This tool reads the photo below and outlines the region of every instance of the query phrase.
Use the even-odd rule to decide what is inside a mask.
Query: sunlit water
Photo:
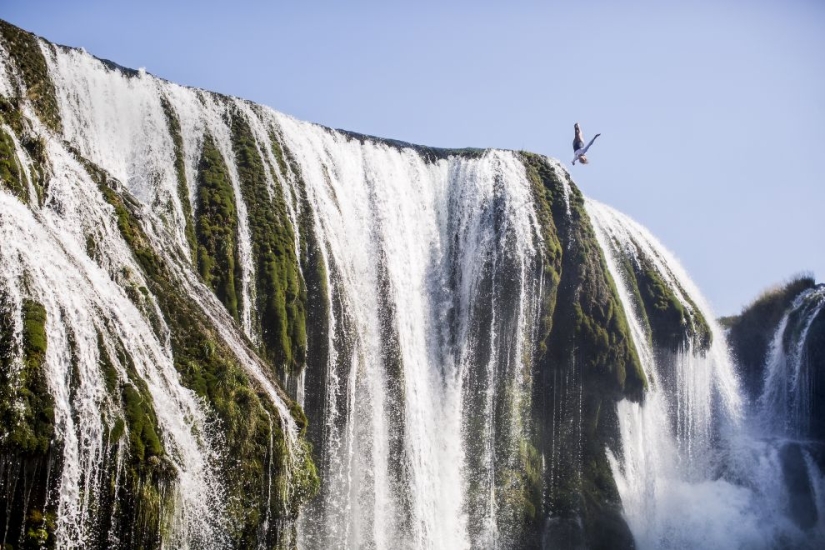
[[[46,307],[48,346],[46,369],[63,456],[58,487],[58,547],[81,548],[89,538],[104,468],[122,469],[125,441],[109,464],[106,434],[123,411],[108,395],[99,363],[98,334],[123,381],[128,377],[115,351],[125,350],[150,391],[165,447],[178,476],[167,547],[228,546],[224,490],[214,468],[224,450],[207,423],[207,406],[179,383],[165,325],[151,296],[138,308],[123,288],[147,286],[107,204],[65,144],[108,171],[141,206],[141,224],[169,268],[275,406],[291,460],[298,464],[297,428],[268,369],[247,346],[258,341],[251,236],[231,140],[230,111],[247,121],[262,159],[269,193],[282,193],[295,234],[295,252],[301,257],[301,200],[308,201],[311,226],[326,267],[330,356],[323,372],[294,379],[295,399],[323,403],[322,409],[306,411],[322,427],[315,451],[323,485],[320,495],[300,512],[299,548],[449,549],[513,547],[493,472],[517,466],[518,443],[527,429],[536,328],[544,288],[540,230],[524,168],[513,152],[489,151],[474,157],[431,158],[419,151],[351,137],[242,101],[175,85],[139,71],[127,77],[81,51],[42,46],[57,93],[64,134],[56,137],[38,123],[29,103],[22,107],[46,141],[51,170],[48,197],[43,207],[0,194],[0,294],[14,317],[14,338],[20,348],[23,300],[34,299]],[[789,517],[780,451],[804,423],[809,401],[802,353],[774,345],[768,368],[768,391],[754,407],[743,401],[721,332],[703,298],[677,262],[644,228],[604,205],[589,200],[585,204],[626,312],[634,342],[652,387],[643,404],[618,403],[622,452],[609,458],[631,529],[640,548],[753,548],[795,545],[815,547],[823,541],[823,519],[804,529]],[[188,200],[195,207],[197,164],[207,133],[225,160],[237,204],[240,270],[239,327],[196,275],[186,239],[184,207],[178,192],[173,138],[169,133],[163,100],[179,120]],[[713,329],[714,343],[706,353],[689,348],[670,354],[653,349],[618,261],[646,257],[690,312],[694,303]],[[804,450],[802,455],[818,509],[825,510],[822,476]],[[0,47],[0,94],[10,97],[17,79]],[[28,180],[32,161],[15,140],[16,157]],[[274,155],[275,144],[290,156],[284,172]],[[806,320],[823,306],[808,296]],[[562,177],[568,216],[570,188]],[[86,251],[90,235],[97,253]],[[554,456],[544,457],[552,471]],[[21,369],[19,353],[12,368]]]
[[[814,526],[803,529],[792,519],[780,452],[787,442],[788,432],[769,428],[761,418],[781,413],[776,407],[748,405],[742,397],[725,344],[725,338],[703,298],[672,255],[643,228],[630,219],[597,201],[587,200],[587,209],[628,317],[635,344],[651,386],[643,404],[618,403],[623,455],[610,457],[629,525],[640,548],[765,548],[789,547],[816,548],[825,543],[822,514]],[[619,263],[624,257],[635,263],[640,255],[651,260],[661,277],[674,289],[688,311],[693,310],[682,294],[686,292],[710,324],[714,343],[706,353],[687,348],[677,353],[655,353],[638,315],[640,305],[636,303]],[[822,479],[809,454],[803,463],[821,511],[822,507]],[[777,368],[769,366],[767,393],[786,390],[771,381]],[[789,359],[774,348],[770,366]]]

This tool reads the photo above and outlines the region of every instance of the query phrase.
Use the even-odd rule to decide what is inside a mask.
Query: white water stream
[[[520,412],[528,393],[529,355],[539,293],[535,279],[538,230],[533,210],[518,207],[530,202],[530,188],[520,163],[511,153],[491,152],[476,160],[452,159],[429,163],[411,149],[400,150],[380,143],[363,142],[279,115],[284,141],[299,163],[329,262],[337,268],[330,286],[345,304],[348,319],[334,319],[335,326],[347,325],[349,344],[345,351],[335,340],[325,389],[327,393],[326,440],[328,461],[325,465],[327,491],[323,501],[303,512],[302,547],[324,548],[343,543],[350,548],[469,548],[471,531],[482,546],[494,547],[497,537],[492,476],[512,456],[496,456],[492,443],[496,436],[493,415],[499,392],[513,391],[512,407]],[[478,471],[466,471],[465,427],[470,415],[483,415],[484,452]],[[396,335],[402,379],[400,393],[391,393],[384,348],[387,329]],[[477,517],[467,518],[468,476],[488,487],[478,498],[490,503]],[[505,290],[517,296],[513,318],[506,323],[496,316],[509,314],[495,302]],[[484,387],[469,390],[473,369],[483,369]],[[399,426],[392,421],[394,417],[403,423],[402,452],[392,448]],[[503,289],[497,279],[502,264],[515,288]],[[481,392],[480,408],[468,410],[468,391]],[[479,328],[475,323],[485,323],[490,339],[474,340]],[[510,428],[516,432],[522,419],[518,411]],[[489,360],[477,365],[480,346]],[[478,311],[492,311],[490,318],[480,320]],[[485,291],[479,288],[485,281],[493,286]],[[504,325],[512,334],[499,334]]]
[[[0,289],[14,318],[14,338],[20,348],[23,300],[31,298],[46,307],[48,348],[45,366],[63,455],[58,494],[58,547],[81,548],[88,541],[103,478],[107,433],[122,412],[107,392],[99,361],[98,334],[123,381],[128,367],[117,360],[117,349],[126,352],[151,395],[163,442],[178,477],[165,545],[171,548],[228,546],[225,496],[215,466],[223,449],[208,427],[206,405],[180,384],[163,321],[152,327],[147,318],[162,319],[150,294],[138,308],[123,289],[147,286],[109,207],[66,144],[117,178],[140,204],[142,225],[157,252],[275,406],[291,460],[299,461],[298,429],[270,372],[247,346],[257,341],[251,234],[231,139],[230,114],[246,119],[262,158],[269,194],[282,193],[295,234],[295,253],[301,255],[300,200],[307,198],[312,229],[325,264],[330,352],[324,373],[298,377],[296,399],[320,398],[323,410],[307,412],[322,424],[318,466],[323,484],[320,496],[302,510],[297,531],[299,548],[452,549],[513,547],[497,472],[519,469],[519,442],[527,438],[535,338],[543,290],[540,228],[524,166],[513,152],[488,151],[475,157],[436,157],[433,152],[359,139],[237,100],[175,85],[139,71],[131,75],[112,69],[84,52],[40,44],[56,88],[64,135],[56,137],[38,123],[29,103],[22,105],[33,131],[46,139],[51,171],[47,203],[26,205],[0,191]],[[626,313],[635,345],[652,386],[643,404],[619,402],[622,454],[609,457],[631,529],[640,548],[767,548],[785,545],[814,546],[823,540],[823,521],[804,531],[789,518],[779,449],[808,410],[800,348],[786,352],[778,335],[768,371],[774,393],[763,395],[761,417],[744,404],[721,332],[699,292],[676,261],[643,227],[608,207],[588,199],[586,206]],[[226,162],[238,213],[240,330],[214,295],[199,280],[191,260],[164,99],[179,121],[189,203],[196,205],[198,164],[207,133]],[[620,263],[645,257],[690,313],[695,306],[711,326],[714,344],[705,353],[689,348],[673,353],[654,349]],[[11,96],[18,78],[0,47],[0,95]],[[819,511],[825,509],[822,476],[804,454]],[[272,139],[290,155],[284,172],[279,168]],[[19,164],[27,172],[30,161],[23,147],[14,139]],[[759,421],[785,410],[779,425]],[[120,471],[126,446],[121,444],[114,465]],[[571,189],[562,181],[568,216]],[[86,251],[91,237],[96,253]]]
[[[22,106],[33,131],[45,140],[50,169],[48,199],[41,209],[33,199],[30,210],[6,193],[0,193],[0,287],[16,319],[18,350],[22,320],[19,313],[24,297],[45,305],[48,351],[45,364],[49,388],[55,400],[55,422],[62,453],[58,495],[57,547],[85,548],[97,521],[94,517],[106,469],[106,436],[122,413],[118,401],[108,395],[100,365],[98,334],[122,381],[128,380],[127,366],[118,360],[118,349],[129,357],[137,376],[146,384],[158,421],[159,434],[177,476],[173,489],[172,515],[164,516],[164,544],[175,548],[228,546],[226,498],[219,478],[220,439],[212,434],[202,402],[179,382],[165,326],[152,296],[148,294],[140,311],[123,289],[147,287],[140,270],[118,228],[113,211],[97,190],[97,185],[64,146],[63,139],[118,180],[140,202],[143,225],[158,252],[217,327],[224,340],[275,405],[291,457],[298,458],[297,427],[280,393],[259,361],[248,349],[220,303],[197,279],[191,269],[182,206],[178,195],[173,143],[160,99],[166,96],[179,117],[190,197],[195,194],[195,177],[204,131],[208,131],[225,158],[233,158],[229,130],[223,115],[226,108],[210,95],[165,82],[140,72],[131,77],[107,67],[84,52],[41,44],[56,89],[64,136],[52,135],[37,119],[29,103]],[[250,334],[251,271],[249,230],[235,165],[228,163],[239,214],[239,245],[242,268],[241,300],[242,328]],[[11,94],[19,78],[6,63],[8,53],[1,51],[0,92]],[[29,156],[14,140],[19,161],[26,170]],[[120,444],[114,467],[120,472],[125,446]]]
[[[823,543],[823,519],[813,529],[801,530],[788,516],[788,490],[783,481],[780,451],[783,441],[757,421],[759,412],[745,407],[725,344],[724,335],[702,297],[673,256],[643,228],[629,218],[596,201],[587,200],[586,207],[620,295],[642,363],[651,385],[643,405],[623,401],[618,404],[623,456],[609,457],[628,521],[638,546],[643,549],[676,548],[815,548]],[[638,315],[640,304],[636,303],[620,264],[623,258],[635,263],[641,255],[649,260],[690,312],[691,306],[683,297],[687,293],[710,324],[714,341],[707,353],[686,348],[675,354],[654,350]],[[808,458],[807,464],[817,496],[822,494],[821,476]]]
[[[329,366],[326,380],[308,382],[326,393],[323,477],[326,490],[301,525],[301,546],[323,548],[332,543],[380,548],[468,548],[471,540],[490,548],[504,540],[497,521],[495,469],[514,462],[517,448],[494,448],[497,436],[518,441],[529,402],[532,339],[539,300],[538,227],[523,166],[512,153],[491,152],[478,159],[453,158],[430,162],[417,152],[358,140],[257,107],[161,81],[141,71],[128,75],[108,67],[84,52],[41,44],[56,90],[66,140],[82,154],[119,180],[143,207],[142,225],[157,249],[259,382],[267,387],[282,416],[290,446],[295,449],[296,428],[277,391],[231,327],[231,319],[192,273],[174,163],[174,146],[161,99],[165,98],[179,120],[190,204],[195,204],[197,165],[206,132],[226,161],[238,211],[241,327],[256,342],[251,311],[255,293],[249,228],[232,147],[228,108],[246,118],[263,159],[271,193],[282,190],[300,251],[297,203],[299,177],[311,206],[314,227],[328,271],[329,301],[343,303],[344,317],[331,313]],[[60,221],[66,233],[54,230],[51,238],[77,262],[101,275],[83,291],[87,301],[95,304],[103,293],[120,294],[122,307],[136,311],[114,282],[126,265],[137,286],[144,286],[134,262],[88,177],[78,168],[64,179],[68,191],[62,196],[55,181],[43,214]],[[183,411],[180,396],[166,397],[150,383],[165,442],[182,447],[180,470],[201,472],[190,481],[182,478],[180,491],[193,505],[181,506],[177,539],[182,546],[194,540],[195,523],[211,518],[214,525],[200,533],[221,545],[221,498],[204,496],[221,490],[207,473],[210,456],[208,436],[185,444],[174,439],[175,430],[203,424],[202,412],[188,390],[176,389],[190,400]],[[77,456],[102,446],[99,434],[97,447],[67,446],[64,458],[65,509],[83,509],[82,496],[70,488],[82,478],[93,476],[95,458],[84,462]],[[167,344],[150,333],[129,343],[147,341],[159,359],[146,362],[162,368],[164,384],[177,383]],[[108,227],[111,233],[98,244],[107,251],[94,265],[82,249],[87,235]],[[271,141],[275,137],[286,148],[300,173],[278,171]],[[475,466],[465,469],[469,421],[483,441],[474,444]],[[84,535],[68,533],[74,512],[66,512],[63,542],[82,541]],[[49,158],[74,162],[54,140]],[[494,419],[503,401],[511,410],[504,425]],[[63,400],[59,422],[67,423],[73,405]],[[68,205],[77,203],[100,211],[68,212]],[[50,333],[50,354],[60,349],[58,336]],[[49,380],[59,392],[61,372]],[[217,506],[208,512],[196,510],[194,504]],[[48,306],[49,318],[60,318],[55,306]],[[154,381],[148,366],[137,371]],[[90,402],[92,413],[106,407]],[[96,434],[104,433],[98,413]],[[44,220],[29,222],[39,229]]]

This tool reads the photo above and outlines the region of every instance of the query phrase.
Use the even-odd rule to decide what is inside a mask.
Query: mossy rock
[[[47,181],[48,163],[45,138],[34,134],[29,130],[24,130],[21,123],[12,123],[10,127],[13,132],[17,134],[19,143],[22,148],[21,152],[31,160],[28,177],[21,163],[13,136],[7,131],[0,128],[0,186],[4,186],[23,202],[28,203],[34,199],[41,206],[45,197]],[[9,119],[14,119],[14,115],[20,112],[13,107],[0,95],[0,124]],[[29,183],[31,183],[36,193],[35,197],[29,197]],[[10,113],[4,110],[4,105],[11,109]]]
[[[782,285],[765,291],[738,315],[721,319],[720,322],[728,329],[727,338],[743,385],[751,399],[756,399],[762,393],[765,375],[764,368],[770,346],[779,324],[797,296],[806,290],[815,286],[814,278],[807,276],[799,276]]]
[[[45,327],[46,313],[43,305],[31,299],[25,299],[22,305],[23,330],[22,335],[22,349],[17,350],[12,339],[13,327],[10,311],[0,312],[0,389],[0,416],[3,420],[4,433],[0,441],[0,453],[29,456],[45,455],[49,451],[54,433],[54,401],[49,391],[44,365],[47,343]],[[13,380],[12,360],[17,355],[22,355],[22,368]]]
[[[199,272],[207,286],[211,288],[235,319],[239,320],[239,310],[237,290],[241,277],[237,243],[238,220],[234,192],[225,162],[210,136],[207,135],[204,140],[202,153],[198,168],[197,218],[195,224],[195,233],[198,245],[197,250],[197,263]]]
[[[227,492],[227,507],[232,527],[229,534],[234,546],[247,547],[257,545],[260,519],[266,513],[268,488],[264,486],[271,470],[273,494],[270,502],[271,530],[265,537],[274,547],[284,534],[283,530],[293,530],[299,506],[318,492],[318,475],[311,458],[311,448],[301,441],[300,463],[287,486],[289,462],[277,411],[266,396],[260,393],[200,308],[189,300],[164,262],[156,255],[126,201],[105,184],[106,178],[100,177],[99,189],[114,208],[121,233],[131,247],[146,278],[149,290],[155,297],[169,329],[175,366],[181,376],[181,382],[203,398],[213,412],[216,427],[222,432],[226,449],[225,465],[222,471]],[[213,178],[212,196],[209,200],[214,211],[225,215],[233,210],[221,198],[221,190],[226,191],[226,179],[216,183]],[[150,432],[141,432],[147,464],[157,451]],[[301,407],[285,398],[302,433],[306,428],[306,420]],[[215,157],[218,151],[206,152],[208,168],[215,168],[210,175],[220,179],[220,162]],[[136,395],[127,387],[123,389],[124,401],[139,402],[143,394]],[[136,469],[136,481],[156,470]],[[127,418],[130,430],[134,421]],[[160,494],[152,497],[155,503]],[[149,417],[148,425],[155,425]]]
[[[639,400],[646,387],[647,382],[630,336],[628,325],[614,282],[607,269],[605,261],[584,208],[583,197],[576,187],[568,180],[570,215],[564,197],[564,182],[544,157],[530,153],[520,152],[529,177],[535,187],[541,188],[533,193],[538,201],[539,218],[551,238],[547,240],[547,265],[559,287],[548,311],[551,318],[543,321],[550,329],[543,340],[552,335],[551,341],[562,342],[561,347],[557,344],[557,356],[567,358],[569,351],[575,350],[586,371],[611,387],[615,397],[625,396]]]
[[[185,170],[184,148],[179,119],[172,105],[166,97],[161,96],[161,103],[166,119],[170,135],[173,143],[175,159],[174,163],[177,182],[178,197],[181,203],[184,216],[185,233],[189,247],[191,258],[196,261],[197,240],[195,230]]]
[[[585,210],[583,196],[566,175],[554,169],[543,156],[520,152],[527,176],[533,185],[537,212],[545,234],[545,260],[549,270],[547,280],[556,283],[548,288],[555,293],[546,300],[542,312],[542,335],[535,367],[532,415],[537,432],[537,447],[547,462],[540,512],[528,531],[521,547],[540,548],[547,518],[554,518],[560,527],[553,536],[562,537],[561,543],[601,547],[612,536],[616,548],[632,548],[633,541],[626,523],[621,516],[621,502],[605,453],[607,448],[617,450],[619,439],[616,402],[621,399],[643,400],[647,381],[630,335],[629,327],[615,286]],[[582,530],[567,530],[563,525],[582,525]]]
[[[543,242],[542,259],[544,283],[544,302],[542,306],[540,334],[538,340],[539,357],[543,357],[547,350],[547,341],[553,326],[553,314],[555,309],[561,275],[563,251],[554,217],[554,210],[563,199],[560,195],[560,188],[556,185],[547,185],[546,182],[555,181],[555,175],[549,165],[538,155],[521,151],[521,156],[531,188],[537,216],[543,231]]]
[[[261,335],[263,355],[288,372],[298,374],[306,361],[306,308],[307,294],[295,249],[295,234],[288,215],[283,191],[276,181],[271,191],[268,186],[264,163],[269,161],[262,157],[248,124],[242,113],[234,112],[232,118],[232,139],[243,196],[247,209],[252,241],[252,250],[255,267],[257,325]],[[270,173],[282,167],[269,166]]]
[[[131,384],[127,384],[122,387],[121,395],[129,431],[130,445],[131,451],[137,460],[143,461],[153,456],[161,456],[164,450],[158,435],[157,421],[151,401],[146,398],[145,390],[141,391]]]
[[[62,125],[55,90],[48,71],[48,67],[37,37],[33,34],[0,20],[0,37],[3,41],[3,45],[10,54],[10,58],[20,73],[26,87],[25,98],[31,102],[38,116],[49,128],[58,133],[62,131]]]
[[[16,150],[11,136],[4,130],[0,128],[0,182],[4,185],[23,202],[29,202],[28,190],[23,171],[20,166],[16,154]]]
[[[682,303],[671,288],[664,280],[648,258],[642,257],[634,266],[635,283],[642,300],[655,346],[672,351],[693,347],[697,351],[706,351],[712,343],[712,333],[706,320],[693,301],[683,292],[684,299],[688,302],[687,307]]]

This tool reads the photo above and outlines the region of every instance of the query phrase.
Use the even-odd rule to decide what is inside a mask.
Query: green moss
[[[11,454],[43,455],[48,452],[54,432],[54,403],[48,388],[44,366],[47,343],[45,328],[46,314],[43,305],[27,298],[22,305],[23,328],[22,339],[22,349],[17,350],[12,338],[13,324],[10,311],[3,312],[0,321],[0,357],[2,369],[0,376],[0,416],[3,420],[3,432],[0,441],[0,452]],[[13,357],[22,354],[22,367],[16,377],[12,367]]]
[[[296,423],[298,425],[299,431],[302,436],[305,435],[308,424],[308,420],[303,410],[297,402],[291,402],[290,407],[290,412]]]
[[[24,130],[19,110],[0,95],[0,123],[9,122],[11,130],[17,134],[24,153],[28,154],[32,162],[29,166],[30,182],[23,168],[20,164],[12,135],[0,128],[0,185],[4,185],[24,203],[36,199],[41,206],[45,196],[47,180],[48,163],[45,139]],[[29,197],[29,183],[31,183],[36,193],[36,197]]]
[[[574,271],[570,280],[573,299],[573,339],[575,343],[577,359],[582,362],[586,377],[592,376],[611,391],[639,401],[647,386],[647,380],[633,344],[627,322],[614,281],[608,271],[601,249],[598,244],[583,205],[583,198],[577,188],[572,188],[570,195],[571,213],[567,238],[571,249],[567,256],[573,262],[563,268],[565,272]],[[556,217],[563,217],[560,211]]]
[[[505,512],[506,516],[500,518],[499,522],[506,530],[517,532],[527,525],[541,520],[540,514],[542,507],[543,487],[542,456],[529,440],[521,440],[518,444],[518,450],[514,467],[504,466],[498,467],[496,471],[497,499],[499,509]]]
[[[23,338],[25,361],[27,365],[42,365],[47,348],[45,327],[46,319],[46,312],[43,305],[32,300],[25,300],[23,304],[23,317],[24,321]]]
[[[682,304],[671,288],[662,278],[649,259],[642,257],[634,267],[635,280],[651,330],[654,344],[658,347],[675,351],[691,344],[700,350],[708,350],[712,341],[712,334],[708,324],[697,307],[683,291],[682,294],[688,302],[689,310]]]
[[[47,191],[49,167],[46,151],[46,142],[44,137],[25,132],[21,134],[21,145],[31,160],[30,169],[30,174],[33,186],[37,195],[37,201],[40,206],[44,205],[45,196]]]
[[[264,355],[291,373],[298,373],[306,360],[306,306],[307,294],[296,257],[294,230],[289,219],[282,189],[276,185],[271,194],[267,184],[264,163],[247,122],[239,112],[232,117],[232,139],[244,201],[247,206],[252,242],[252,251],[256,269],[256,276],[258,325],[262,339]]]
[[[762,393],[764,377],[764,366],[771,341],[782,318],[797,296],[806,289],[812,288],[815,284],[814,278],[807,276],[796,276],[783,285],[765,291],[738,315],[724,319],[723,323],[728,329],[728,339],[740,376],[749,395],[754,399]]]
[[[161,103],[166,118],[169,131],[173,141],[175,160],[175,168],[178,185],[177,188],[179,199],[182,206],[184,217],[186,238],[189,245],[192,258],[196,259],[197,242],[192,215],[192,209],[189,198],[189,194],[185,171],[185,166],[183,142],[181,132],[180,123],[173,107],[165,97],[161,96]]]
[[[0,121],[9,125],[16,134],[21,134],[23,130],[23,116],[17,103],[4,96],[0,95]]]
[[[139,391],[132,385],[124,385],[121,393],[127,422],[129,429],[130,447],[136,458],[141,461],[151,456],[159,456],[163,454],[163,448],[157,433],[157,421],[151,401],[142,395],[143,392]]]
[[[318,491],[318,477],[305,441],[306,453],[296,457],[303,462],[287,484],[289,460],[277,411],[266,396],[260,393],[199,307],[191,302],[163,261],[155,254],[126,201],[103,182],[98,188],[114,207],[121,233],[129,244],[146,276],[149,291],[154,295],[169,328],[175,366],[180,374],[182,383],[197,393],[211,408],[217,426],[222,432],[227,452],[221,470],[225,483],[233,544],[239,547],[250,547],[256,545],[260,521],[267,508],[268,474],[273,471],[275,492],[269,504],[273,531],[268,537],[275,541],[296,520],[299,505]],[[130,494],[144,490],[138,481],[152,475],[160,482],[149,486],[149,492],[142,501],[156,523],[160,521],[159,510],[163,505],[164,460],[152,458],[153,437],[144,428],[156,425],[151,417],[140,417],[137,405],[146,401],[139,386],[125,385],[123,394],[130,433],[138,426],[146,460],[145,465],[135,470],[134,487]],[[290,403],[291,410],[303,433],[307,423],[299,406]],[[274,441],[274,447],[270,448],[270,436]]]
[[[555,177],[549,165],[538,155],[525,152],[520,153],[528,179],[531,183],[532,194],[538,219],[543,231],[543,242],[542,259],[544,282],[544,301],[541,314],[540,336],[538,340],[538,347],[541,357],[547,352],[547,340],[553,327],[553,314],[555,309],[561,273],[563,251],[558,232],[553,216],[553,206],[564,200],[559,194],[559,188],[554,185],[546,185],[545,182],[553,181]]]
[[[19,165],[13,140],[11,136],[5,131],[0,128],[0,181],[14,194],[23,202],[29,202],[28,189],[23,172]]]
[[[25,96],[32,104],[39,118],[49,127],[56,132],[61,132],[62,126],[54,86],[50,78],[46,61],[35,35],[0,20],[0,35],[13,63],[19,71],[26,86]]]
[[[581,193],[565,175],[557,172],[541,156],[522,152],[521,157],[532,185],[536,211],[544,232],[545,288],[552,296],[546,297],[542,313],[541,343],[535,363],[532,415],[537,450],[547,463],[542,479],[543,487],[541,506],[520,544],[525,547],[540,546],[546,518],[551,516],[571,525],[581,525],[589,547],[604,547],[604,542],[612,537],[617,548],[632,546],[632,538],[621,514],[621,505],[605,453],[606,448],[615,448],[618,440],[616,401],[625,398],[641,400],[648,384],[631,338],[626,318],[617,291],[586,213]],[[531,491],[519,493],[524,497],[521,508],[528,519],[535,499]],[[531,471],[529,458],[523,462],[518,471]],[[535,487],[527,475],[521,483],[522,487]],[[565,183],[568,190],[569,210],[565,195]],[[606,533],[601,539],[592,533]]]
[[[121,418],[117,418],[111,428],[109,432],[109,440],[110,444],[115,444],[124,435],[126,427],[125,421]]]
[[[103,335],[98,331],[98,365],[102,371],[108,394],[115,400],[120,402],[124,417],[114,419],[109,435],[109,444],[114,446],[128,429],[129,445],[129,467],[131,475],[140,477],[140,471],[152,466],[151,457],[163,457],[165,453],[159,434],[159,424],[152,399],[145,381],[139,376],[131,359],[122,348],[116,349],[118,362],[125,367],[127,379],[122,379],[115,368],[113,360],[104,344]]]
[[[25,548],[50,548],[54,547],[54,541],[53,539],[56,528],[56,519],[54,513],[45,513],[41,510],[35,508],[30,510],[25,519],[23,546]],[[11,545],[5,545],[4,550],[10,546]]]
[[[0,451],[6,454],[43,455],[48,452],[54,432],[54,402],[49,392],[43,366],[47,344],[45,332],[46,315],[42,304],[26,299],[23,304],[23,350],[15,350],[11,337],[13,325],[8,311],[0,321],[0,354],[2,360],[0,414],[3,420],[3,435],[0,439]],[[13,357],[22,352],[22,368],[15,378],[11,367]]]
[[[206,285],[212,289],[233,317],[237,320],[239,316],[236,282],[241,279],[237,248],[237,216],[234,193],[224,160],[210,137],[206,136],[204,141],[202,154],[198,169],[198,178],[197,217],[195,225],[195,233],[198,244],[197,251],[198,270]]]
[[[270,140],[276,163],[273,169],[279,171],[284,178],[293,177],[297,202],[299,206],[298,221],[300,228],[300,262],[306,290],[306,338],[305,409],[308,413],[317,415],[307,419],[307,437],[319,447],[323,445],[323,436],[324,423],[321,417],[326,406],[326,392],[324,388],[329,360],[330,324],[329,326],[331,304],[329,299],[328,270],[315,231],[314,217],[311,204],[306,195],[306,187],[294,158],[284,149],[277,135],[271,133]],[[296,417],[300,426],[303,422]],[[297,377],[290,377],[290,382]]]

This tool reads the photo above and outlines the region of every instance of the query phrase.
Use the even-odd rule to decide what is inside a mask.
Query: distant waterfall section
[[[811,422],[810,377],[814,376],[805,361],[805,332],[823,306],[823,290],[809,291],[798,299],[777,332],[768,363],[765,393],[755,405],[744,401],[726,348],[724,334],[700,294],[676,260],[648,231],[623,214],[593,200],[586,201],[587,209],[631,325],[633,338],[651,385],[643,403],[619,402],[621,453],[610,458],[627,519],[639,548],[819,548],[825,540],[825,483],[804,443],[793,439],[806,437],[805,427]],[[680,296],[690,296],[692,303],[684,302],[686,312],[697,306],[711,325],[714,342],[707,351],[695,350],[690,344],[671,350],[654,347],[648,328],[638,314],[641,306],[627,276],[637,262],[648,262]],[[795,320],[793,335],[787,327],[789,317]]]
[[[814,410],[815,398],[813,393],[817,387],[821,387],[821,379],[825,374],[810,360],[808,338],[811,327],[815,321],[822,323],[825,316],[825,286],[821,285],[800,294],[780,322],[770,347],[766,364],[764,389],[758,401],[760,418],[765,430],[777,435],[795,439],[822,437],[822,410]]]

